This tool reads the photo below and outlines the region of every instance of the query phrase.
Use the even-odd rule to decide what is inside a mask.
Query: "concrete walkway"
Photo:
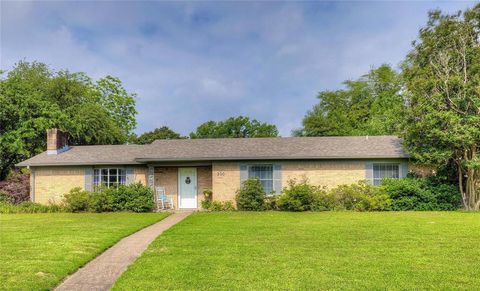
[[[188,216],[192,212],[179,212],[171,215],[166,218],[123,239],[77,271],[65,279],[55,290],[109,290],[114,283],[133,261],[142,254],[153,240],[164,231]]]

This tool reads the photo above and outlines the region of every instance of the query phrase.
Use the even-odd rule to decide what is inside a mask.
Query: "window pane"
[[[117,169],[109,169],[109,173],[111,177],[112,175],[115,176],[117,175]]]
[[[121,169],[118,169],[119,177],[119,184],[124,185],[126,182],[126,175],[125,170]]]
[[[399,165],[397,164],[374,164],[373,167],[373,181],[374,185],[380,185],[383,178],[391,178],[398,179],[399,177]]]
[[[273,166],[271,165],[253,165],[248,168],[249,169],[248,174],[249,178],[254,178],[254,177],[259,179],[266,193],[269,194],[273,191]]]

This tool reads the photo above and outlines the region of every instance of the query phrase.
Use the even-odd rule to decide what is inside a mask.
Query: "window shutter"
[[[125,168],[126,178],[126,183],[127,185],[131,184],[135,182],[134,172],[134,168],[132,167],[127,167]]]
[[[248,165],[244,164],[240,164],[240,186],[242,186],[244,181],[248,179]]]
[[[403,162],[400,164],[399,171],[399,178],[405,178],[407,175],[409,171],[408,166],[408,162]]]
[[[369,183],[373,185],[374,184],[373,179],[373,162],[366,162],[365,165],[365,175],[366,179]]]
[[[276,194],[278,195],[281,193],[282,187],[282,165],[278,163],[277,164],[273,164],[273,188]]]
[[[85,187],[84,187],[86,191],[93,191],[93,169],[92,167],[89,167],[85,168]]]

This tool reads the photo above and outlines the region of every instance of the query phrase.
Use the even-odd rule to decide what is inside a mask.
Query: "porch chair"
[[[170,199],[166,194],[166,192],[165,187],[156,186],[156,195],[157,209],[160,210],[174,209],[174,205],[173,200],[170,196]]]

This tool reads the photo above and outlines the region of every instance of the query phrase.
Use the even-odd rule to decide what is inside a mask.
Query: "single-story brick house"
[[[57,203],[61,201],[61,196],[77,186],[90,191],[96,185],[104,183],[109,185],[139,182],[153,187],[163,187],[167,195],[172,196],[176,208],[199,208],[204,189],[212,189],[213,199],[219,201],[234,200],[235,194],[242,181],[250,177],[259,177],[267,193],[279,193],[289,180],[307,178],[311,184],[333,187],[342,184],[352,184],[364,179],[376,185],[385,177],[401,178],[406,176],[409,170],[413,170],[413,165],[409,163],[409,156],[404,152],[400,138],[393,136],[318,137],[258,138],[238,139],[201,139],[157,140],[147,145],[120,145],[68,146],[63,133],[55,129],[47,130],[47,151],[18,164],[19,167],[29,167],[31,171],[31,200],[40,203]]]

